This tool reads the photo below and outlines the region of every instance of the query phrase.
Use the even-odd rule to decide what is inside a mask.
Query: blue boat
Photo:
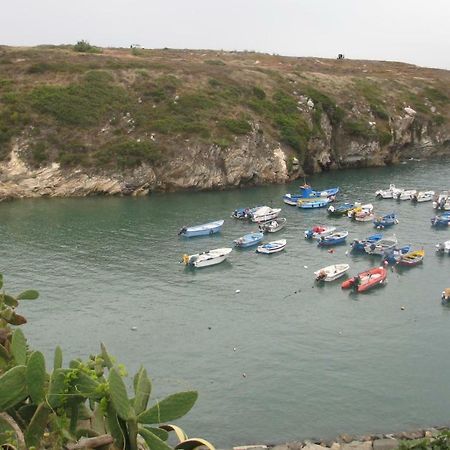
[[[340,216],[347,215],[348,211],[354,208],[354,203],[346,203],[348,202],[337,205],[333,205],[329,206],[328,210],[327,210],[330,215],[336,216]]]
[[[395,264],[399,262],[401,258],[402,255],[406,254],[411,251],[412,246],[410,245],[406,245],[406,246],[399,248],[389,249],[385,251],[382,261],[387,263],[388,264]]]
[[[259,208],[261,207],[259,206],[255,206],[257,207],[253,207],[239,208],[235,209],[231,217],[234,218],[242,220],[247,219],[248,219],[252,212],[253,212]]]
[[[398,223],[398,219],[396,214],[393,211],[392,213],[379,217],[375,218],[373,221],[374,225],[376,228],[381,229],[392,226]]]
[[[450,213],[445,213],[439,216],[435,216],[435,217],[431,219],[431,225],[434,227],[445,227],[449,226],[450,220]]]
[[[383,238],[383,234],[379,233],[370,236],[362,240],[356,239],[352,242],[351,246],[353,252],[365,252],[365,247],[367,244],[371,244],[376,242]]]
[[[299,188],[299,192],[294,194],[289,193],[284,195],[283,198],[284,203],[294,206],[298,205],[297,204],[298,200],[306,199],[310,199],[322,197],[326,198],[335,197],[339,191],[339,187],[332,188],[326,189],[322,191],[316,191],[312,189],[309,185],[305,184]]]
[[[208,223],[204,224],[195,226],[181,228],[177,234],[186,237],[193,237],[198,236],[211,235],[220,232],[223,224],[225,220],[219,220]]]
[[[297,206],[302,209],[308,209],[321,208],[325,207],[329,204],[331,200],[330,199],[326,197],[321,197],[323,198],[311,199],[299,199],[297,203]]]
[[[234,240],[234,242],[235,246],[243,248],[253,246],[261,242],[264,237],[264,234],[260,232],[256,232],[254,233],[250,233],[243,236],[238,239]]]
[[[332,246],[342,244],[344,244],[348,235],[348,231],[340,231],[327,236],[322,236],[318,241],[318,246]]]

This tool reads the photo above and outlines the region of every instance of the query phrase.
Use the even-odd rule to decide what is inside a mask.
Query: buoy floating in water
[[[236,289],[235,292],[237,294],[241,292],[240,289]]]
[[[131,329],[132,331],[136,331],[137,329],[137,327],[136,326],[132,326]]]

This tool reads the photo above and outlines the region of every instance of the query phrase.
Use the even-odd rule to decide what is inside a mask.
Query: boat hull
[[[384,285],[386,280],[387,274],[387,270],[382,267],[376,267],[360,273],[354,277],[351,278],[342,283],[341,286],[343,289],[347,289],[352,288],[359,293],[367,291],[377,286]]]
[[[220,232],[224,222],[224,220],[217,221],[208,223],[201,225],[189,227],[184,227],[180,230],[178,234],[184,237],[188,237],[188,238],[192,237],[203,236],[211,235]]]
[[[256,251],[257,253],[266,254],[271,254],[280,252],[284,250],[287,244],[286,240],[279,240],[281,241],[276,241],[270,242],[261,246],[258,246]]]

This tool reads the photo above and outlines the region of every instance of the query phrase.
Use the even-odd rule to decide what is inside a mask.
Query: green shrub
[[[229,140],[225,138],[221,137],[222,138],[217,138],[212,142],[216,145],[222,149],[224,149],[229,148],[232,144],[233,143]]]
[[[433,116],[432,120],[432,124],[438,126],[444,125],[446,123],[446,119],[442,115],[438,114],[434,116]]]
[[[253,96],[254,96],[259,99],[262,100],[266,98],[266,94],[264,90],[262,88],[255,86],[252,88],[252,92]]]
[[[44,62],[39,62],[34,64],[33,64],[28,68],[26,72],[29,74],[40,74],[48,72],[53,70],[53,68],[51,64]]]
[[[43,164],[41,163],[47,162],[49,158],[49,152],[47,146],[44,142],[40,141],[30,147],[30,153],[31,161],[32,165],[37,166],[39,166]]]
[[[392,136],[390,132],[377,129],[377,133],[379,142],[381,146],[384,146],[389,144],[392,140]]]
[[[129,139],[125,140],[119,140],[104,146],[98,151],[94,153],[93,158],[99,163],[104,166],[109,165],[113,165],[122,169],[133,168],[145,163],[152,164],[161,159],[161,152],[153,142],[139,142]]]
[[[339,107],[333,99],[324,93],[309,86],[305,88],[305,93],[311,98],[314,103],[316,108],[321,107],[324,112],[328,115],[330,122],[334,125],[339,124],[343,119],[345,115],[344,111]]]
[[[244,135],[249,133],[252,131],[252,127],[250,123],[246,120],[242,119],[226,119],[221,122],[221,125],[229,131],[234,134],[240,135]]]
[[[349,121],[351,120],[344,122],[343,127],[346,132],[352,136],[358,137],[362,137],[367,138],[371,136],[371,131],[367,123],[366,122],[356,121]]]
[[[74,45],[73,50],[77,52],[88,53],[102,53],[102,49],[99,48],[91,45],[88,41],[84,40],[80,40],[82,41],[79,41]]]
[[[225,62],[221,60],[216,59],[214,60],[205,60],[204,63],[210,65],[223,66],[227,64]]]
[[[439,104],[443,104],[444,105],[449,103],[450,101],[449,97],[443,92],[433,87],[426,87],[424,90],[424,95],[431,101]]]

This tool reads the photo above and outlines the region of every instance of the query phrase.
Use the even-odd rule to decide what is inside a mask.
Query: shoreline
[[[449,430],[449,425],[438,426],[415,429],[407,431],[388,433],[380,433],[361,435],[350,435],[346,433],[342,433],[333,439],[307,439],[300,441],[293,441],[281,443],[257,444],[237,446],[233,446],[231,450],[329,450],[393,450],[398,448],[403,441],[414,441],[424,439],[434,440],[443,431]]]

